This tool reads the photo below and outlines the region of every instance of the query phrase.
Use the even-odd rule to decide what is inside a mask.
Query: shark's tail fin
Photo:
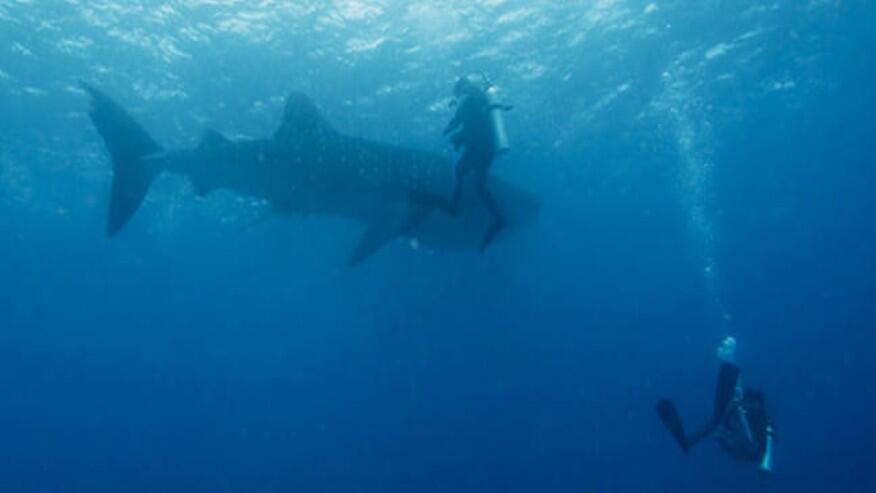
[[[143,158],[162,152],[162,149],[136,121],[119,105],[102,92],[81,81],[81,87],[92,97],[91,120],[104,141],[113,163],[113,180],[108,215],[107,231],[110,236],[117,234],[127,223],[139,207],[158,171],[154,166],[148,166]]]

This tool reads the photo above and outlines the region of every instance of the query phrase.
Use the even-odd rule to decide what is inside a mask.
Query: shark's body
[[[231,141],[212,131],[207,132],[199,146],[191,149],[164,151],[132,117],[106,95],[91,86],[82,85],[92,98],[91,119],[104,140],[113,161],[114,175],[108,218],[108,234],[115,235],[125,226],[141,203],[153,179],[163,171],[187,176],[201,195],[221,188],[265,200],[279,214],[309,214],[339,216],[366,223],[366,231],[348,260],[353,263],[363,260],[400,235],[415,238],[420,246],[433,249],[476,250],[488,224],[488,215],[474,199],[466,197],[459,217],[452,218],[410,205],[409,198],[413,192],[448,193],[453,181],[452,168],[443,157],[425,152],[387,145],[341,134],[329,125],[309,98],[299,93],[291,94],[286,103],[282,124],[270,139]],[[509,231],[535,221],[539,207],[534,198],[493,177],[491,184],[499,201],[507,210]],[[408,223],[417,223],[416,228],[408,231]]]

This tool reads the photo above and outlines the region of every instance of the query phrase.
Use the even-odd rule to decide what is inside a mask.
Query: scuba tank
[[[498,102],[498,89],[488,78],[483,71],[478,74],[472,74],[462,77],[454,90],[459,100],[452,101],[450,105],[452,107],[463,103],[464,99],[468,97],[465,93],[470,88],[483,94],[488,108],[488,116],[494,152],[496,156],[503,154],[510,150],[510,145],[502,113],[512,108]]]
[[[484,92],[489,109],[489,116],[493,139],[494,152],[496,156],[506,153],[510,150],[510,144],[504,122],[503,113],[508,108],[498,102],[498,88],[482,73],[483,78],[486,86]]]
[[[760,472],[767,475],[772,473],[773,469],[772,457],[773,445],[773,429],[771,425],[768,425],[766,431],[766,442],[763,457],[759,468]]]

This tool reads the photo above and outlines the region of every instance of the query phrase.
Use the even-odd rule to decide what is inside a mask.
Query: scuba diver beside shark
[[[511,106],[503,105],[496,102],[496,88],[482,72],[479,76],[475,74],[462,77],[456,83],[453,93],[455,98],[451,105],[457,107],[455,114],[443,132],[444,137],[452,133],[450,140],[455,150],[462,150],[462,155],[457,163],[455,185],[450,199],[426,192],[412,192],[410,202],[430,207],[438,207],[450,216],[458,215],[466,177],[469,173],[474,173],[475,187],[477,194],[490,214],[492,220],[479,248],[481,253],[491,244],[498,234],[505,226],[505,219],[495,198],[488,185],[488,178],[493,159],[510,149],[501,112],[512,110]],[[416,218],[407,228],[412,229],[416,227]]]
[[[396,238],[409,238],[413,246],[439,250],[475,250],[483,248],[482,230],[496,229],[497,217],[471,205],[477,194],[458,183],[453,199],[460,212],[454,217],[430,213],[434,206],[411,203],[411,196],[438,196],[454,182],[453,170],[443,156],[345,135],[330,125],[310,98],[295,91],[287,98],[281,124],[272,137],[261,139],[229,139],[209,129],[195,148],[166,151],[118,104],[100,90],[84,82],[80,86],[91,98],[91,120],[104,142],[112,161],[113,176],[108,213],[107,231],[110,236],[118,234],[130,220],[145,198],[152,182],[164,172],[188,177],[199,196],[220,188],[266,201],[273,212],[280,215],[311,214],[348,218],[365,224],[365,230],[348,258],[349,265],[359,263]],[[478,182],[478,191],[488,186],[505,208],[500,224],[514,231],[537,221],[539,205],[531,195],[500,179],[483,175]]]

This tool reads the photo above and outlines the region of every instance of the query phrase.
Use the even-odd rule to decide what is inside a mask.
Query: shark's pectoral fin
[[[386,208],[383,213],[376,216],[370,222],[352,252],[348,260],[348,265],[355,265],[373,255],[389,242],[398,237],[409,235],[412,229],[415,229],[431,209],[408,204],[400,205]]]
[[[399,233],[405,236],[411,236],[425,219],[433,210],[433,206],[424,204],[411,203],[406,219],[402,224]]]
[[[348,258],[348,265],[353,266],[370,257],[392,240],[399,235],[400,225],[398,221],[390,217],[386,217],[380,220],[374,220],[369,224]]]

